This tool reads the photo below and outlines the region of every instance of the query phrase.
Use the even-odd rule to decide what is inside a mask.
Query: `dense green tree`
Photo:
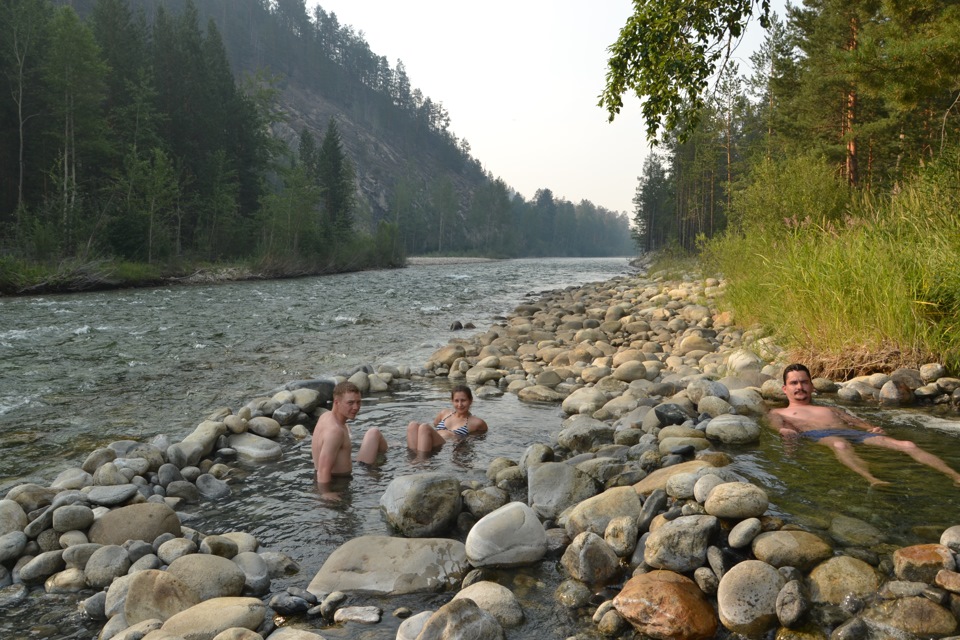
[[[651,153],[645,158],[642,175],[638,178],[638,183],[633,200],[634,207],[632,236],[639,250],[648,252],[666,246],[668,239],[672,236],[674,203],[673,184],[669,178],[667,168],[658,154]]]
[[[333,239],[341,240],[351,234],[353,223],[353,211],[355,199],[355,176],[352,164],[344,151],[336,121],[332,117],[328,123],[317,157],[317,168],[321,197],[321,208],[324,224]]]
[[[634,11],[620,32],[618,39],[610,48],[605,88],[601,94],[599,105],[607,110],[609,118],[613,120],[623,107],[623,95],[631,91],[641,99],[648,139],[655,142],[660,131],[665,128],[682,138],[695,127],[706,104],[707,88],[711,78],[729,58],[732,45],[740,38],[754,11],[758,13],[761,25],[766,26],[770,9],[770,0],[638,0],[634,2]]]

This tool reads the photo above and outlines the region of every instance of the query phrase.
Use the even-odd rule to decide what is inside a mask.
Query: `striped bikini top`
[[[469,415],[467,421],[461,426],[451,430],[450,431],[458,436],[465,437],[469,435],[468,423],[469,421]],[[445,425],[445,420],[455,414],[451,413],[444,417],[435,427],[436,430],[449,430]]]

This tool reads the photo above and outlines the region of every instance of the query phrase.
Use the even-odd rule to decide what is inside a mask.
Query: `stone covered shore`
[[[101,639],[316,639],[330,623],[377,624],[385,613],[376,607],[350,604],[357,594],[452,593],[451,601],[436,611],[393,610],[404,619],[396,638],[505,638],[523,622],[523,603],[489,572],[557,559],[568,577],[555,593],[556,606],[592,612],[597,634],[607,637],[697,638],[748,637],[866,639],[948,637],[958,632],[960,526],[945,530],[939,543],[890,550],[883,532],[854,518],[835,518],[827,530],[808,530],[769,515],[767,493],[727,470],[731,450],[756,444],[766,401],[779,399],[777,347],[738,327],[714,306],[724,287],[718,280],[671,282],[657,276],[639,276],[550,293],[518,308],[508,320],[468,339],[454,339],[419,368],[379,365],[334,378],[299,382],[240,407],[216,409],[179,443],[160,435],[149,442],[120,441],[94,451],[80,467],[65,469],[50,485],[20,484],[0,500],[0,607],[20,606],[34,591],[75,595],[84,614],[104,622]],[[497,458],[486,471],[487,482],[464,482],[441,472],[395,477],[381,498],[382,515],[399,535],[358,537],[337,548],[304,587],[271,592],[271,580],[300,571],[288,556],[260,548],[256,538],[240,531],[209,535],[190,527],[192,517],[183,507],[221,499],[231,493],[231,462],[239,457],[255,462],[282,458],[284,441],[309,438],[309,428],[328,405],[333,384],[346,376],[372,394],[441,377],[470,384],[478,395],[516,393],[522,401],[558,403],[567,416],[555,441],[532,444],[515,459]],[[932,363],[920,369],[838,383],[817,379],[817,389],[852,399],[956,405],[960,382]],[[597,606],[593,595],[604,589],[617,595]]]

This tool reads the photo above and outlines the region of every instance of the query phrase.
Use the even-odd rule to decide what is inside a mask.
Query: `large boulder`
[[[637,631],[652,638],[663,639],[707,640],[714,637],[718,625],[713,608],[699,587],[689,578],[670,571],[652,571],[632,577],[613,600],[614,607]]]
[[[456,476],[438,471],[398,477],[391,481],[380,500],[380,507],[388,523],[404,535],[410,537],[431,537],[445,533],[456,521],[462,507],[460,484]]]
[[[565,525],[566,530],[571,539],[585,531],[590,531],[602,537],[610,520],[619,516],[627,516],[635,518],[639,516],[642,505],[636,491],[631,487],[616,487],[581,502],[566,512]]]
[[[257,598],[239,597],[229,597],[227,598],[216,598],[202,602],[172,616],[164,622],[161,630],[173,636],[180,637],[184,640],[210,640],[227,629],[238,628],[257,630],[265,619],[267,609],[265,604]]]
[[[718,613],[722,624],[730,631],[751,637],[759,637],[779,624],[776,609],[777,597],[785,582],[783,576],[772,566],[758,560],[747,560],[736,565],[726,572],[720,581],[717,594]]]
[[[793,566],[803,571],[809,570],[822,561],[832,556],[833,551],[831,546],[820,537],[808,532],[794,530],[765,532],[754,538],[751,545],[754,557],[775,567]]]
[[[597,484],[590,476],[572,465],[561,462],[547,462],[528,468],[528,503],[541,519],[554,519],[567,508],[579,503],[597,494]]]
[[[619,559],[612,549],[606,544],[603,538],[590,531],[584,531],[575,538],[565,551],[561,559],[561,564],[572,577],[581,582],[592,585],[602,585],[607,583],[617,574],[619,567]]]
[[[474,567],[492,566],[517,566],[529,564],[539,561],[546,553],[547,539],[544,528],[533,509],[521,502],[511,502],[480,519],[471,529],[467,536],[465,546],[467,557]]]
[[[200,553],[181,556],[173,561],[169,566],[168,572],[193,590],[202,601],[215,598],[239,596],[245,583],[245,575],[242,569],[229,559],[218,556]]]
[[[752,444],[759,441],[761,429],[756,421],[746,416],[727,414],[712,418],[707,425],[706,434],[709,439],[719,441],[724,444],[735,445]]]
[[[683,573],[691,572],[704,564],[711,537],[718,528],[719,523],[716,517],[693,515],[679,517],[664,524],[651,533],[645,544],[644,561],[652,567]]]
[[[438,592],[456,587],[470,568],[463,543],[443,538],[423,539],[411,539],[383,536],[362,536],[348,541],[330,555],[308,586],[308,590],[315,595],[326,595],[334,591],[399,595],[409,593]]]
[[[193,590],[171,573],[157,570],[146,570],[135,573],[131,576],[127,586],[127,592],[123,605],[123,614],[128,624],[133,625],[145,620],[156,619],[163,621],[199,603],[200,599]]]
[[[470,599],[485,611],[493,615],[503,628],[511,628],[520,625],[523,619],[523,611],[516,596],[506,587],[491,581],[481,581],[472,584],[462,590],[454,596],[453,600],[462,599]]]
[[[236,450],[239,457],[256,462],[274,460],[282,458],[282,450],[278,442],[250,433],[231,434],[227,439],[228,446]]]
[[[427,620],[416,640],[451,640],[455,638],[463,639],[504,640],[505,636],[502,626],[493,615],[485,611],[470,599],[463,598],[454,600],[441,607]]]
[[[613,443],[615,430],[612,426],[586,415],[580,415],[564,421],[562,430],[558,436],[558,444],[572,451],[583,452],[590,451],[600,446]],[[605,398],[600,406],[606,402]]]
[[[128,540],[140,540],[151,543],[161,534],[168,533],[179,536],[181,532],[181,524],[175,512],[167,504],[147,502],[118,508],[110,511],[95,521],[90,528],[88,535],[89,542],[106,545],[121,545]]]

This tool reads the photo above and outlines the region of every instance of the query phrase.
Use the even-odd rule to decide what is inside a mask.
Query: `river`
[[[625,259],[532,259],[463,264],[411,266],[405,269],[287,280],[0,299],[0,495],[23,481],[49,482],[63,468],[77,464],[94,448],[124,437],[145,440],[160,432],[182,438],[218,406],[236,407],[287,382],[379,363],[420,365],[452,336],[481,331],[520,303],[541,291],[608,279],[629,272]],[[265,548],[286,552],[302,566],[299,575],[273,581],[274,592],[289,586],[305,587],[333,549],[358,534],[390,534],[378,511],[379,496],[394,477],[424,470],[442,470],[482,481],[487,464],[497,455],[517,459],[529,443],[554,441],[563,417],[558,407],[523,404],[514,395],[478,400],[472,409],[490,424],[490,433],[424,461],[412,460],[400,444],[409,419],[428,419],[448,403],[443,385],[422,381],[405,391],[366,397],[355,428],[379,427],[393,445],[382,468],[359,470],[351,482],[339,485],[339,500],[325,499],[316,493],[307,443],[284,441],[284,460],[261,465],[237,464],[230,499],[198,505],[185,514],[189,525],[208,534],[240,529],[254,534]],[[859,448],[879,476],[895,484],[875,491],[838,463],[826,449],[812,445],[786,451],[779,439],[765,431],[758,447],[732,449],[735,471],[769,491],[772,514],[816,528],[827,528],[834,515],[852,516],[875,526],[897,546],[935,540],[944,527],[960,523],[960,500],[951,481],[897,453]],[[509,637],[560,638],[594,630],[587,611],[568,612],[555,604],[553,592],[564,576],[556,561],[494,576],[521,597],[527,621]],[[100,625],[80,618],[72,596],[45,596],[35,589],[28,604],[0,612],[0,635],[5,637],[86,638],[96,636]],[[912,439],[960,470],[960,426],[954,413],[936,417],[929,412],[855,407],[856,413],[884,426],[893,436]],[[350,624],[319,629],[324,637],[393,640],[399,621],[389,613],[401,604],[417,611],[440,606],[450,595],[356,600],[350,604],[377,604],[385,610],[383,622],[372,626]],[[450,332],[454,320],[476,324],[474,331]],[[312,622],[298,619],[293,623],[313,630]]]

